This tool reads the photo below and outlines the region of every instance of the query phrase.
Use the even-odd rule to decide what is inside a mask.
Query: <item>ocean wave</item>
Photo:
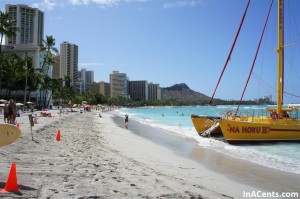
[[[290,172],[300,174],[300,162],[298,162],[291,158],[276,155],[256,150],[249,148],[246,146],[231,145],[222,141],[217,140],[213,138],[203,138],[198,141],[199,142],[199,146],[207,148],[232,157],[248,161],[264,166],[280,170],[287,172]]]

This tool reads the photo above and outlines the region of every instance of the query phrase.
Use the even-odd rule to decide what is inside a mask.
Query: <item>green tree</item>
[[[43,92],[43,98],[41,98],[43,102],[43,107],[48,107],[46,103],[46,100],[48,92],[49,91],[51,90],[51,78],[46,74],[41,74],[41,87],[40,87]]]
[[[61,87],[61,80],[57,79],[50,79],[50,84],[49,82],[50,86],[47,88],[50,89],[51,93],[50,91],[51,94],[49,98],[47,103],[47,107],[49,106],[50,102],[50,100],[56,92],[59,92]]]
[[[15,21],[8,15],[10,14],[0,11],[0,43],[1,45],[3,41],[3,39],[5,35],[10,38],[16,35],[17,30],[18,32],[18,27],[15,26]],[[2,46],[0,45],[0,54],[2,54]]]
[[[28,96],[30,96],[30,94],[32,91],[36,91],[41,80],[40,79],[40,75],[38,71],[38,70],[35,69],[32,62],[32,57],[29,57],[29,59],[27,59],[27,68],[24,74],[25,76],[26,74],[25,80],[27,76],[27,91],[29,91]],[[29,98],[28,100],[30,101]]]
[[[56,94],[55,97],[55,99],[63,99],[63,103],[65,103],[65,104],[70,100],[74,101],[75,97],[76,96],[74,87],[71,84],[71,78],[69,76],[65,76],[64,81],[63,79],[64,85],[64,87],[63,85]]]
[[[44,52],[44,56],[40,72],[41,80],[39,83],[41,84],[40,89],[40,99],[44,99],[42,101],[42,106],[44,107],[48,107],[49,104],[48,103],[46,99],[48,95],[48,91],[51,91],[51,87],[52,81],[48,74],[49,70],[49,67],[55,63],[54,61],[54,57],[53,53],[58,53],[57,47],[56,49],[55,46],[55,39],[51,36],[46,36],[46,39],[41,41],[43,41],[43,42],[40,47],[40,51],[43,52]]]
[[[51,36],[46,36],[46,40],[42,40],[43,42],[40,47],[40,50],[45,53],[42,66],[41,68],[43,72],[46,67],[46,71],[44,72],[48,73],[49,67],[51,65],[54,63],[53,58],[53,53],[58,53],[58,49],[56,48],[55,47],[55,39]]]
[[[6,89],[6,98],[10,98],[9,97],[12,91],[23,90],[24,88],[24,63],[24,59],[23,59],[16,54],[15,53],[11,53],[4,57],[3,64],[3,70],[5,75],[3,77],[3,85]]]
[[[3,60],[2,49],[2,45],[3,39],[5,35],[9,38],[15,36],[18,29],[15,25],[15,21],[12,19],[11,18],[8,13],[7,13],[0,11],[0,73],[2,74],[4,73],[3,66]],[[2,93],[2,75],[0,75],[0,93]]]

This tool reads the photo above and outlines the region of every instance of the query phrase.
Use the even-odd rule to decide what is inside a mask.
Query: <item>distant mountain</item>
[[[203,94],[192,90],[184,83],[179,83],[181,84],[176,84],[170,87],[162,88],[162,99],[164,100],[168,99],[185,100],[210,100],[210,97],[207,96]]]

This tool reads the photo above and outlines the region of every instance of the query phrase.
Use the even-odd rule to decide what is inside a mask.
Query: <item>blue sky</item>
[[[1,0],[0,9],[4,10],[5,4],[25,4],[36,7],[45,12],[45,35],[51,35],[56,39],[57,49],[62,41],[66,41],[79,45],[79,68],[84,68],[95,71],[95,81],[109,81],[109,75],[112,71],[117,70],[127,74],[130,80],[146,80],[154,83],[158,83],[163,87],[168,87],[178,83],[185,83],[192,89],[207,95],[211,96],[215,87],[228,54],[247,2],[246,0]],[[229,64],[215,96],[224,99],[240,99],[255,53],[271,0],[252,0],[244,25]],[[275,18],[277,3],[275,3],[271,15],[271,19],[266,32],[254,70],[254,74],[251,78],[244,99],[252,99],[270,95],[276,100],[275,88],[276,84],[276,29]],[[296,0],[289,0],[286,4],[286,8],[292,8],[286,19],[299,19],[296,23],[288,22],[286,29],[288,30],[286,43],[297,43],[287,48],[286,54],[290,52],[294,55],[287,59],[288,65],[286,79],[287,92],[300,96],[299,86],[300,66],[292,66],[293,62],[299,61],[300,49],[299,45],[300,14],[294,8],[300,8],[300,2]],[[284,102],[300,102],[300,99],[289,98]],[[289,38],[293,35],[298,35],[298,40]]]

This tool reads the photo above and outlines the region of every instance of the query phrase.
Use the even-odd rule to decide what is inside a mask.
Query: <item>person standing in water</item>
[[[128,115],[126,113],[125,118],[125,128],[128,129]]]

